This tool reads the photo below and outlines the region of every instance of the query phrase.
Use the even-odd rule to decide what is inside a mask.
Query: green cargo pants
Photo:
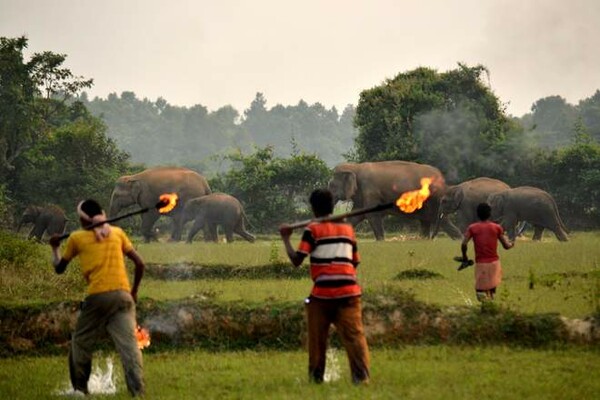
[[[136,321],[135,303],[129,292],[118,290],[97,294],[89,295],[82,304],[81,309],[72,338],[69,356],[69,366],[71,382],[74,389],[88,394],[88,381],[91,373],[92,357],[95,345],[100,335],[109,334],[121,358],[128,390],[134,396],[144,394],[143,368],[141,352],[137,345],[137,341],[135,333]]]

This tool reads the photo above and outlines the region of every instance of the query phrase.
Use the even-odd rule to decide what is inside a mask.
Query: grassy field
[[[372,352],[372,373],[370,386],[355,387],[350,382],[346,356],[341,350],[335,350],[330,361],[330,381],[320,385],[308,384],[306,373],[307,355],[303,352],[230,352],[212,353],[197,351],[151,354],[144,356],[147,399],[369,399],[526,399],[593,399],[600,393],[600,352],[577,349],[547,350],[510,349],[505,347],[469,348],[434,346],[430,347],[407,347],[400,349],[379,349]],[[24,358],[0,359],[0,394],[7,399],[51,399],[66,393],[69,386],[68,371],[65,357]],[[92,398],[129,399],[120,366],[116,365],[112,379],[116,384],[116,394],[110,396],[96,394]],[[106,355],[97,354],[94,364],[106,372]],[[107,388],[97,384],[90,385],[91,390]]]
[[[142,283],[139,295],[140,299],[171,300],[205,296],[219,302],[241,301],[251,303],[287,301],[302,301],[309,291],[311,284],[308,276],[307,261],[298,272],[287,262],[281,241],[274,237],[269,240],[260,240],[252,244],[242,241],[231,243],[136,243],[137,249],[149,265],[148,272]],[[497,303],[503,307],[521,312],[534,313],[556,312],[569,317],[583,317],[600,309],[600,232],[572,233],[570,242],[562,243],[549,236],[540,243],[521,238],[511,251],[500,250],[505,279],[497,292]],[[411,292],[420,300],[443,307],[461,305],[476,305],[473,287],[473,267],[458,272],[452,257],[459,254],[459,242],[444,238],[433,240],[420,240],[408,237],[388,235],[386,242],[377,242],[369,238],[359,239],[359,250],[363,259],[359,269],[359,280],[365,292],[375,294],[398,288]],[[48,246],[40,246],[40,265],[21,269],[0,269],[0,304],[28,304],[69,299],[78,300],[84,295],[84,285],[78,273],[76,263],[69,267],[68,275],[56,276],[49,265],[50,253]],[[190,267],[219,272],[200,279],[189,279]],[[172,279],[163,279],[152,272],[157,268],[169,271]],[[279,273],[268,273],[274,265],[279,265]],[[295,234],[293,243],[299,239]]]
[[[521,238],[513,250],[500,252],[504,268],[504,281],[498,292],[498,304],[517,311],[536,313],[555,312],[571,317],[579,317],[591,314],[599,307],[600,257],[600,233],[575,233],[569,242],[561,243],[551,236],[540,243]],[[359,268],[359,279],[366,293],[379,293],[391,288],[401,288],[411,292],[420,300],[441,306],[476,304],[473,288],[473,268],[458,272],[452,257],[459,254],[459,242],[444,238],[431,241],[392,236],[386,242],[377,242],[371,239],[362,239],[358,246],[363,260]],[[144,281],[140,296],[156,299],[173,299],[195,296],[208,296],[220,301],[243,301],[254,302],[300,300],[309,292],[310,283],[307,270],[304,278],[287,277],[264,279],[229,279],[226,275],[218,279],[169,281],[149,278]],[[197,242],[191,245],[181,244],[139,244],[139,251],[148,263],[168,265],[175,269],[183,269],[190,263],[214,267],[259,268],[267,266],[276,261],[286,262],[283,247],[278,240],[254,243],[238,242],[231,244],[209,244]]]
[[[541,399],[594,398],[600,393],[600,353],[596,347],[570,347],[532,350],[515,347],[465,347],[438,346],[372,349],[372,383],[367,387],[354,387],[350,382],[345,354],[338,349],[327,371],[334,375],[331,381],[321,386],[308,384],[306,377],[306,353],[301,350],[291,352],[281,351],[209,352],[191,349],[175,351],[148,352],[144,357],[149,399],[211,398],[242,399],[339,399],[392,399],[537,398]],[[183,243],[136,243],[137,249],[149,266],[140,290],[140,302],[205,297],[219,303],[235,302],[262,304],[297,301],[299,306],[311,288],[305,264],[300,271],[294,270],[287,262],[281,242],[277,237],[265,237],[253,244],[239,241],[231,244]],[[572,233],[570,242],[560,243],[552,236],[539,243],[520,238],[514,250],[500,252],[504,268],[504,280],[499,290],[497,302],[501,307],[528,313],[559,313],[569,317],[584,317],[600,310],[600,232]],[[419,300],[442,307],[471,305],[477,307],[473,291],[473,272],[471,268],[458,272],[452,257],[459,254],[459,242],[443,238],[429,241],[391,234],[386,242],[376,242],[368,237],[360,238],[359,245],[362,261],[359,271],[360,282],[368,295],[403,289],[410,292]],[[0,262],[0,304],[7,306],[40,304],[57,301],[82,299],[84,286],[75,262],[64,275],[56,276],[51,267],[49,246],[26,245],[4,255],[12,263]],[[17,357],[0,359],[0,394],[2,398],[41,399],[67,395],[68,371],[64,356],[53,357]],[[129,398],[124,385],[121,369],[115,356],[115,379],[118,390],[109,398]],[[97,354],[95,364],[102,367],[107,355]]]

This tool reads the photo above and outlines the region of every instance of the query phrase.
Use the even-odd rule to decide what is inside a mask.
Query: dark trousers
[[[143,369],[141,352],[138,347],[135,332],[136,325],[135,304],[130,294],[125,291],[117,290],[88,296],[82,304],[81,312],[77,320],[75,332],[73,333],[69,355],[69,367],[71,381],[74,389],[87,393],[88,389],[87,385],[90,376],[94,346],[100,335],[108,332],[113,341],[121,359],[125,374],[126,383],[129,391],[133,396],[144,394]]]
[[[330,325],[333,324],[339,334],[348,356],[352,377],[354,383],[368,382],[370,360],[368,347],[363,328],[361,302],[360,297],[326,300],[311,297],[307,301],[306,306],[308,329],[309,373],[309,378],[318,383],[322,382],[325,370],[326,354]]]

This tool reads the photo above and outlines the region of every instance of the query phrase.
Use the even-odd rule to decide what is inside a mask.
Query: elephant
[[[29,240],[34,237],[39,241],[41,241],[44,233],[51,235],[64,233],[66,225],[68,220],[63,209],[55,205],[39,206],[31,205],[26,208],[21,217],[17,230],[19,232],[23,224],[34,224],[28,236]]]
[[[567,230],[560,217],[557,206],[552,196],[547,192],[535,187],[524,186],[506,190],[490,195],[487,200],[492,208],[492,214],[491,219],[501,224],[507,232],[510,239],[514,240],[516,236],[516,229],[517,223],[523,221],[528,222],[534,226],[534,233],[533,240],[541,240],[544,229],[549,229],[553,231],[559,241],[568,241]]]
[[[437,233],[441,219],[446,218],[449,214],[456,213],[456,225],[461,232],[465,232],[469,225],[479,220],[476,214],[477,205],[486,201],[491,194],[510,189],[510,186],[502,181],[496,179],[485,177],[481,177],[463,182],[457,185],[449,186],[441,199],[440,212],[436,226],[434,235]]]
[[[431,195],[425,202],[423,208],[410,214],[405,214],[395,207],[387,211],[380,212],[349,218],[349,222],[354,226],[367,218],[377,240],[384,240],[384,234],[383,217],[387,214],[403,215],[418,220],[421,226],[421,236],[430,237],[432,224],[436,222],[439,208],[439,201],[446,189],[444,178],[440,170],[430,165],[404,161],[382,161],[380,162],[350,163],[343,163],[336,166],[328,186],[334,197],[334,203],[341,201],[353,201],[353,208],[365,208],[396,201],[401,194],[408,191],[419,189],[421,185],[420,180],[424,177],[432,177],[433,181],[430,187]],[[461,232],[446,218],[442,223],[443,228],[453,239],[462,237]]]
[[[225,232],[227,243],[233,242],[233,233],[236,233],[251,243],[255,241],[255,237],[245,230],[245,220],[247,220],[242,204],[233,196],[223,193],[213,193],[203,196],[188,200],[184,208],[183,224],[194,219],[194,223],[190,230],[186,242],[191,243],[194,237],[200,229],[204,229],[204,237],[205,241],[218,241],[217,230],[219,224]]]
[[[184,205],[188,200],[210,194],[211,190],[205,177],[189,169],[177,167],[154,167],[133,175],[129,175],[118,178],[110,199],[109,213],[110,217],[114,217],[122,210],[130,206],[137,205],[143,208],[149,208],[148,212],[142,214],[142,221],[141,230],[146,242],[156,238],[152,229],[154,224],[161,214],[154,208],[161,194],[168,193],[177,193],[178,201],[174,209],[166,215],[173,219],[173,230],[171,236],[172,241],[181,241],[182,220]]]

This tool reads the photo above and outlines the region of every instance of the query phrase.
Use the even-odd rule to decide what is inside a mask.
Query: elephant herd
[[[109,217],[115,217],[123,210],[131,206],[150,209],[142,215],[141,232],[146,242],[155,239],[154,225],[160,215],[154,206],[161,194],[175,193],[179,196],[177,206],[167,215],[173,219],[172,242],[181,240],[183,228],[187,222],[194,221],[187,238],[188,243],[192,241],[200,229],[204,230],[204,239],[208,241],[218,241],[217,229],[220,225],[228,242],[233,241],[233,233],[237,234],[252,243],[256,238],[245,229],[247,218],[240,202],[232,196],[222,193],[212,193],[207,181],[203,176],[189,169],[173,167],[158,167],[145,170],[137,174],[119,177],[111,195],[109,210]],[[64,212],[54,205],[49,207],[29,207],[23,214],[19,228],[24,223],[33,223],[34,227],[29,235],[40,240],[45,230],[49,235],[64,232],[66,220]],[[40,212],[34,213],[30,208]]]
[[[561,219],[555,202],[550,194],[538,188],[526,186],[514,188],[499,180],[485,177],[481,177],[448,187],[441,172],[433,166],[405,161],[384,161],[382,162],[346,163],[336,166],[329,187],[336,201],[351,201],[354,207],[365,208],[384,203],[392,202],[405,192],[419,188],[421,178],[428,177],[432,178],[431,195],[421,209],[411,214],[405,214],[395,207],[384,212],[363,215],[350,220],[355,225],[366,218],[377,240],[384,240],[383,218],[385,213],[405,216],[417,220],[420,224],[422,236],[435,237],[441,227],[451,238],[461,238],[468,225],[477,221],[476,208],[479,203],[486,202],[492,206],[492,219],[500,223],[512,240],[517,236],[516,228],[519,222],[527,222],[534,227],[533,240],[540,240],[544,229],[550,229],[560,241],[568,241],[567,231]],[[456,225],[450,219],[450,214],[455,214]]]
[[[409,214],[404,213],[396,208],[354,217],[349,220],[355,226],[366,218],[377,240],[384,240],[384,218],[387,213],[419,221],[421,236],[434,238],[441,229],[454,239],[459,239],[469,224],[477,221],[476,211],[477,203],[488,202],[492,207],[492,219],[502,225],[511,239],[515,239],[517,223],[527,222],[534,227],[534,240],[540,240],[544,229],[552,230],[560,242],[568,240],[567,231],[561,219],[555,202],[550,194],[540,189],[526,186],[514,188],[499,180],[485,177],[476,178],[453,186],[446,185],[444,177],[440,170],[430,165],[404,161],[381,161],[383,162],[343,163],[336,166],[328,186],[334,197],[334,201],[351,201],[354,208],[366,208],[395,201],[402,193],[418,189],[422,178],[431,178],[430,196],[421,209]],[[186,222],[194,221],[188,233],[187,241],[191,242],[196,234],[203,229],[205,241],[217,241],[217,227],[221,226],[228,242],[233,241],[234,232],[251,243],[256,238],[245,230],[247,219],[242,205],[235,197],[222,193],[212,193],[207,180],[201,175],[189,169],[174,167],[155,167],[133,175],[123,176],[118,179],[112,192],[108,216],[113,217],[126,208],[133,206],[151,209],[142,215],[141,233],[147,242],[155,238],[153,227],[160,215],[154,206],[160,195],[166,193],[177,193],[179,200],[176,208],[167,215],[173,219],[172,241],[180,241]],[[30,207],[25,210],[19,225],[26,223],[35,224],[29,235],[40,240],[45,230],[48,234],[63,233],[67,220],[64,212],[55,206],[45,207]]]

